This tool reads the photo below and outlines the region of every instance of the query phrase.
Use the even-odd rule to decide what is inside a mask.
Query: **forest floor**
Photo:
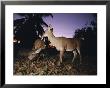
[[[82,60],[82,64],[79,64],[79,60],[77,59],[73,62],[75,63],[72,63],[70,58],[66,57],[67,58],[64,58],[63,62],[60,66],[56,66],[58,65],[56,64],[58,60],[58,54],[57,56],[44,58],[45,57],[40,56],[36,57],[32,60],[30,60],[26,57],[28,56],[19,56],[14,62],[14,67],[13,71],[14,70],[13,74],[16,75],[97,75],[97,63],[95,59],[95,62],[93,58],[95,57],[91,57],[91,59],[87,57],[83,58]]]

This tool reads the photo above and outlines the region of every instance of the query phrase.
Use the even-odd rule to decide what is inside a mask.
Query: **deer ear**
[[[51,28],[50,31],[53,32],[53,28]]]
[[[52,29],[50,28],[52,27],[48,26],[48,30]]]

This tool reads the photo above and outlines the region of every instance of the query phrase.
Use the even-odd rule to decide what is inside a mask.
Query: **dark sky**
[[[56,37],[64,36],[65,37],[73,37],[74,33],[77,28],[81,28],[85,26],[85,24],[89,23],[91,20],[94,20],[93,14],[91,13],[53,13],[53,18],[49,17],[43,18],[44,20],[47,24],[51,24],[54,30],[53,32]],[[21,17],[15,14],[14,16],[14,20],[15,19],[21,18]]]

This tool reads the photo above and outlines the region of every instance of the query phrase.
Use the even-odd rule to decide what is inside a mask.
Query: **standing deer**
[[[62,59],[65,51],[72,51],[74,55],[73,60],[72,58],[72,62],[73,62],[77,55],[78,53],[80,57],[80,63],[81,61],[80,47],[80,43],[78,39],[74,38],[59,37],[55,37],[53,33],[53,28],[50,26],[48,26],[48,27],[45,31],[42,37],[43,38],[44,37],[48,37],[48,39],[51,43],[51,45],[55,46],[58,51],[60,51],[60,60],[58,62],[59,67],[62,62]]]

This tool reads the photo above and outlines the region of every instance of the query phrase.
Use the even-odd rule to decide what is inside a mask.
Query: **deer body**
[[[72,61],[73,62],[76,57],[78,51],[79,56],[80,54],[80,44],[78,39],[69,38],[63,37],[55,37],[53,34],[53,29],[50,27],[48,27],[48,28],[43,35],[43,37],[48,37],[48,39],[51,43],[51,45],[55,46],[58,51],[60,51],[60,62],[58,64],[59,66],[61,62],[62,64],[62,61],[63,55],[65,51],[73,51],[74,55],[74,57]]]
[[[72,51],[77,47],[78,49],[78,41],[75,39],[62,37],[51,37],[53,38],[48,38],[50,41],[52,46],[53,45],[54,45],[58,51],[62,51],[63,50],[68,51]]]

